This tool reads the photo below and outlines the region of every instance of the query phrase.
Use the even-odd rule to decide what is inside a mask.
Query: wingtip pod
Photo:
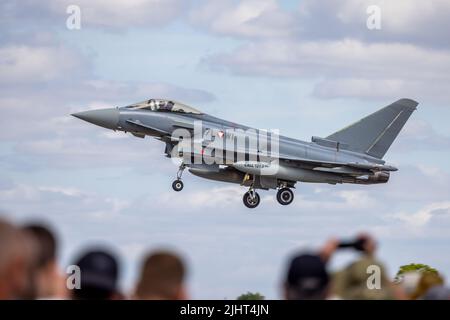
[[[413,110],[416,110],[419,103],[417,101],[407,98],[403,98],[399,100],[395,102],[395,103],[405,107],[410,108]]]

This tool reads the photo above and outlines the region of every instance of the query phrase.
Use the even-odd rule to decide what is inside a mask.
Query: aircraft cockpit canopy
[[[143,109],[141,110],[157,111],[176,112],[181,113],[202,114],[201,112],[191,107],[173,100],[157,99],[150,99],[145,101],[127,106],[126,108]]]

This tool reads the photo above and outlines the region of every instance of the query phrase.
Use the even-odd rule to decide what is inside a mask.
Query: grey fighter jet
[[[419,103],[409,99],[401,99],[324,138],[312,136],[311,143],[282,136],[273,131],[258,130],[214,117],[179,102],[165,99],[152,99],[122,107],[84,111],[71,115],[99,126],[116,131],[128,132],[137,137],[151,136],[165,143],[165,153],[167,157],[182,159],[175,179],[172,186],[175,191],[183,190],[182,174],[185,168],[195,175],[203,178],[239,184],[248,188],[243,197],[244,204],[249,208],[256,208],[261,200],[256,189],[277,189],[277,201],[282,205],[289,205],[294,199],[293,189],[297,182],[323,183],[334,184],[340,183],[369,184],[387,183],[391,171],[397,171],[395,167],[386,164],[383,158],[391,145]]]

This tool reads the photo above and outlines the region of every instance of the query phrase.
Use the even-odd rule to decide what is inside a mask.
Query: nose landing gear
[[[179,168],[178,172],[177,173],[177,178],[174,182],[173,180],[172,186],[173,190],[178,192],[182,190],[184,186],[183,182],[181,180],[182,175],[184,170],[186,167],[187,166],[183,163],[182,163]]]

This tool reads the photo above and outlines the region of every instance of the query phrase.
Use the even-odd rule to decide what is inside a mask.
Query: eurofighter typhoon
[[[391,145],[419,103],[409,99],[401,99],[328,136],[324,138],[313,136],[310,143],[280,135],[276,130],[258,130],[211,116],[179,102],[165,99],[151,99],[123,107],[83,111],[71,115],[104,128],[126,132],[140,138],[147,136],[153,137],[165,143],[165,153],[168,158],[178,159],[179,168],[172,186],[175,191],[183,190],[182,173],[187,167],[193,175],[208,179],[239,184],[249,189],[243,196],[244,205],[250,208],[256,208],[261,201],[257,189],[277,189],[276,199],[282,205],[289,205],[295,198],[292,190],[297,182],[322,183],[334,184],[341,183],[364,184],[364,185],[385,183],[389,181],[390,173],[398,169],[386,164],[383,158]]]

